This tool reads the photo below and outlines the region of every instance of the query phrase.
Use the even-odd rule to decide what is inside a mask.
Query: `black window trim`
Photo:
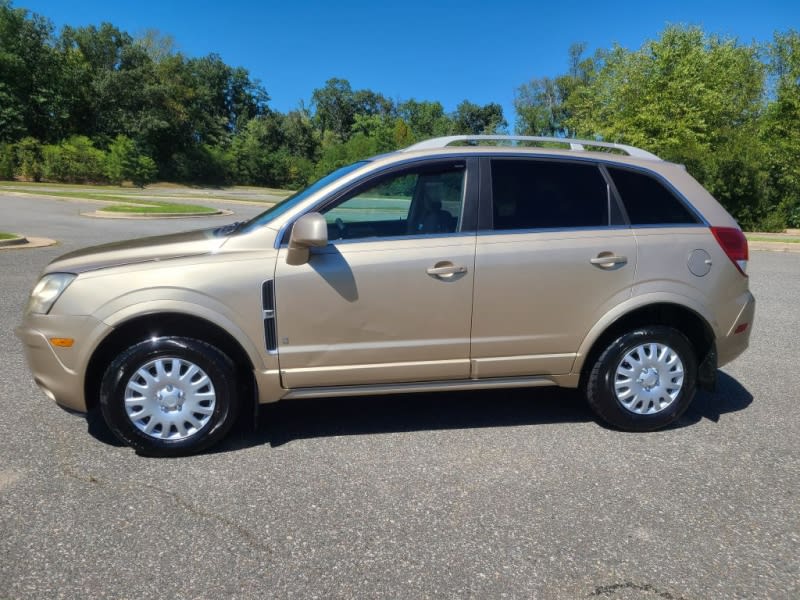
[[[600,163],[598,166],[607,184],[609,192],[609,222],[611,223],[612,219],[611,206],[611,202],[613,201],[619,213],[622,217],[623,223],[617,225],[619,226],[630,227],[630,220],[623,202],[614,182],[607,168],[609,163]]]

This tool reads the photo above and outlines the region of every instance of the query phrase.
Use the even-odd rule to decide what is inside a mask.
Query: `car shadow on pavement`
[[[111,431],[106,424],[99,408],[95,407],[85,415],[88,433],[97,440],[105,444],[116,447],[123,447],[125,446]]]
[[[713,393],[699,390],[686,413],[674,424],[673,429],[695,424],[703,419],[707,419],[715,423],[719,422],[722,415],[746,409],[753,401],[753,395],[735,379],[722,371],[718,371],[718,375],[716,389]]]
[[[418,431],[584,422],[592,421],[594,417],[583,396],[576,390],[553,388],[521,388],[496,391],[448,392],[425,394],[331,398],[287,401],[261,406],[257,426],[241,425],[211,452],[225,452],[269,443],[273,448],[295,440],[321,437]],[[704,419],[717,423],[724,414],[743,410],[751,404],[753,397],[737,380],[720,371],[718,375],[717,390],[713,393],[699,391],[689,409],[671,428],[680,428],[693,425]]]
[[[580,394],[572,390],[552,388],[494,390],[492,391],[446,392],[418,394],[329,398],[287,401],[260,406],[258,425],[253,429],[242,426],[215,449],[222,452],[267,443],[278,447],[294,440],[320,437],[390,433],[414,431],[500,427],[566,422],[590,422],[593,417]]]

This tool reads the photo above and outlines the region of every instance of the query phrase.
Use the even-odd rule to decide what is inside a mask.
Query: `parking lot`
[[[263,408],[257,428],[241,428],[211,454],[171,460],[146,459],[117,444],[102,426],[58,409],[34,385],[13,330],[41,269],[57,255],[90,244],[221,224],[257,214],[256,204],[223,204],[235,216],[156,220],[105,220],[80,216],[97,207],[89,203],[0,194],[0,230],[56,239],[56,247],[0,252],[0,598],[667,598],[800,598],[800,307],[800,253],[753,251],[749,271],[758,306],[750,351],[722,370],[716,394],[701,393],[676,427],[656,433],[631,435],[597,425],[578,394],[554,388],[285,402]]]

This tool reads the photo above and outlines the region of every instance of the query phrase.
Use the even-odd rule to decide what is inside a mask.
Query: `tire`
[[[218,442],[227,434],[238,414],[238,398],[234,365],[231,359],[214,346],[198,340],[180,337],[162,337],[140,342],[121,353],[110,364],[103,377],[100,393],[100,406],[106,424],[119,439],[142,455],[166,457],[193,454],[206,449]]]
[[[625,334],[606,347],[593,366],[586,384],[586,396],[590,406],[598,418],[612,426],[627,431],[651,431],[664,427],[678,419],[687,409],[695,394],[697,377],[697,360],[693,347],[683,334],[672,328],[661,326],[648,326]]]

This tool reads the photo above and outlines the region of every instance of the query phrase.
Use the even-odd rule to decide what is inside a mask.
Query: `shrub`
[[[0,180],[13,180],[14,176],[15,166],[14,145],[5,143],[0,145]]]
[[[56,145],[48,145],[43,148],[43,166],[42,173],[45,179],[62,182],[80,183],[106,181],[105,169],[106,159],[104,152],[94,147],[92,141],[84,136],[74,136]]]
[[[146,184],[154,181],[158,171],[157,165],[153,159],[148,156],[143,155],[139,155],[136,160],[133,170],[130,175],[131,180],[137,187],[144,188]]]
[[[41,180],[43,169],[42,145],[38,140],[32,137],[25,137],[16,144],[16,150],[17,174],[26,179],[38,182]]]

